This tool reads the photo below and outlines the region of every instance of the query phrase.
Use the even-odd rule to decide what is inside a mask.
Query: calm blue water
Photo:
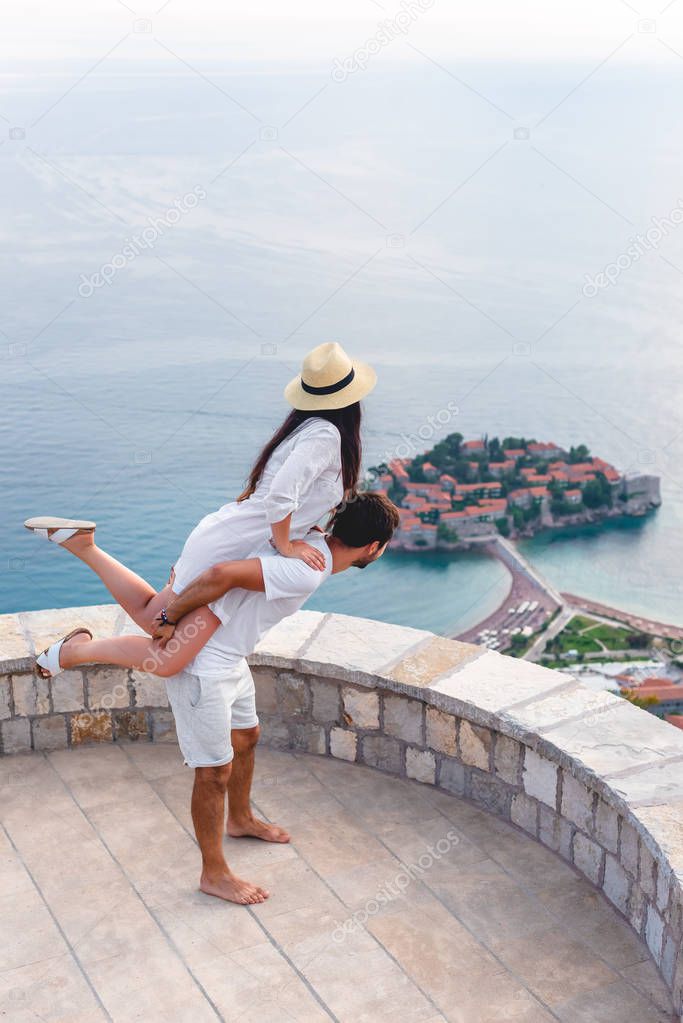
[[[516,434],[588,446],[620,467],[661,473],[664,506],[648,520],[525,543],[526,554],[560,587],[665,620],[683,622],[680,581],[683,552],[681,348],[683,228],[623,274],[616,285],[589,299],[582,295],[583,280],[625,251],[631,236],[677,205],[683,140],[675,88],[668,73],[607,67],[525,140],[513,140],[513,126],[534,124],[583,76],[581,67],[537,67],[532,81],[517,68],[493,65],[465,68],[478,88],[515,114],[512,122],[433,68],[371,70],[323,93],[287,126],[285,121],[328,80],[323,72],[234,73],[220,81],[268,125],[280,126],[276,140],[196,75],[121,65],[92,75],[31,129],[34,119],[66,90],[65,78],[3,79],[1,105],[28,134],[0,145],[3,307],[0,322],[2,464],[1,468],[0,611],[106,601],[104,589],[76,560],[28,535],[20,524],[28,515],[48,513],[96,518],[102,545],[160,586],[195,521],[237,493],[257,449],[286,412],[279,394],[309,347],[332,337],[377,365],[380,385],[366,403],[366,461],[425,449],[446,432]],[[502,568],[485,558],[393,555],[372,568],[333,579],[310,605],[446,631],[471,625],[496,607],[508,583]],[[175,201],[198,186],[207,197],[88,298],[77,288]]]

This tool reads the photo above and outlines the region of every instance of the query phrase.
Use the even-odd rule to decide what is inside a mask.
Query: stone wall
[[[278,748],[292,748],[362,763],[457,794],[516,825],[566,859],[605,894],[647,944],[671,991],[679,1015],[683,1014],[683,732],[610,694],[593,692],[566,675],[471,645],[447,640],[427,632],[337,615],[301,612],[272,629],[251,658],[265,743]],[[95,666],[44,682],[32,673],[33,653],[78,624],[87,624],[97,636],[129,631],[131,625],[115,607],[98,607],[0,617],[0,748],[4,754],[100,742],[176,740],[162,680],[141,673]]]

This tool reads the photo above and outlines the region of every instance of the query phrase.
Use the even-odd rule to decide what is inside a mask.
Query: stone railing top
[[[274,627],[258,646],[250,662],[310,673],[359,685],[396,691],[517,739],[564,768],[631,820],[652,852],[665,860],[683,885],[683,732],[612,694],[592,691],[569,675],[470,644],[449,640],[421,630],[336,614],[301,611]],[[127,626],[127,617],[113,605],[0,615],[0,674],[32,671],[34,653],[79,624],[87,624],[97,636],[121,633]]]

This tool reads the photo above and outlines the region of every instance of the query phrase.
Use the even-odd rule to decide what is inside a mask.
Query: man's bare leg
[[[232,837],[254,837],[270,842],[285,843],[290,841],[290,836],[283,828],[256,818],[252,812],[250,798],[254,767],[255,749],[260,733],[259,726],[248,729],[232,729],[231,740],[234,752],[234,759],[227,787],[228,795],[228,807],[227,834]]]
[[[236,877],[230,870],[223,853],[223,826],[225,811],[225,799],[231,772],[231,763],[222,766],[196,768],[191,807],[196,837],[202,854],[202,871],[199,888],[202,892],[237,904],[251,904],[264,902],[269,894],[265,889]]]
[[[70,552],[86,564],[95,572],[118,603],[141,629],[151,634],[154,620],[162,609],[171,599],[171,590],[169,585],[158,592],[146,581],[97,546],[94,541],[94,532],[78,534],[60,545]]]

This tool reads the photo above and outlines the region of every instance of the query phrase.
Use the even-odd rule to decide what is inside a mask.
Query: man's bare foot
[[[199,886],[201,891],[209,895],[242,905],[263,903],[269,896],[269,892],[263,888],[238,878],[229,871],[220,875],[210,877],[206,873],[202,873]]]
[[[285,843],[290,842],[290,835],[282,828],[276,825],[265,822],[251,816],[241,821],[235,821],[228,819],[226,831],[230,837],[254,837],[268,842]]]

